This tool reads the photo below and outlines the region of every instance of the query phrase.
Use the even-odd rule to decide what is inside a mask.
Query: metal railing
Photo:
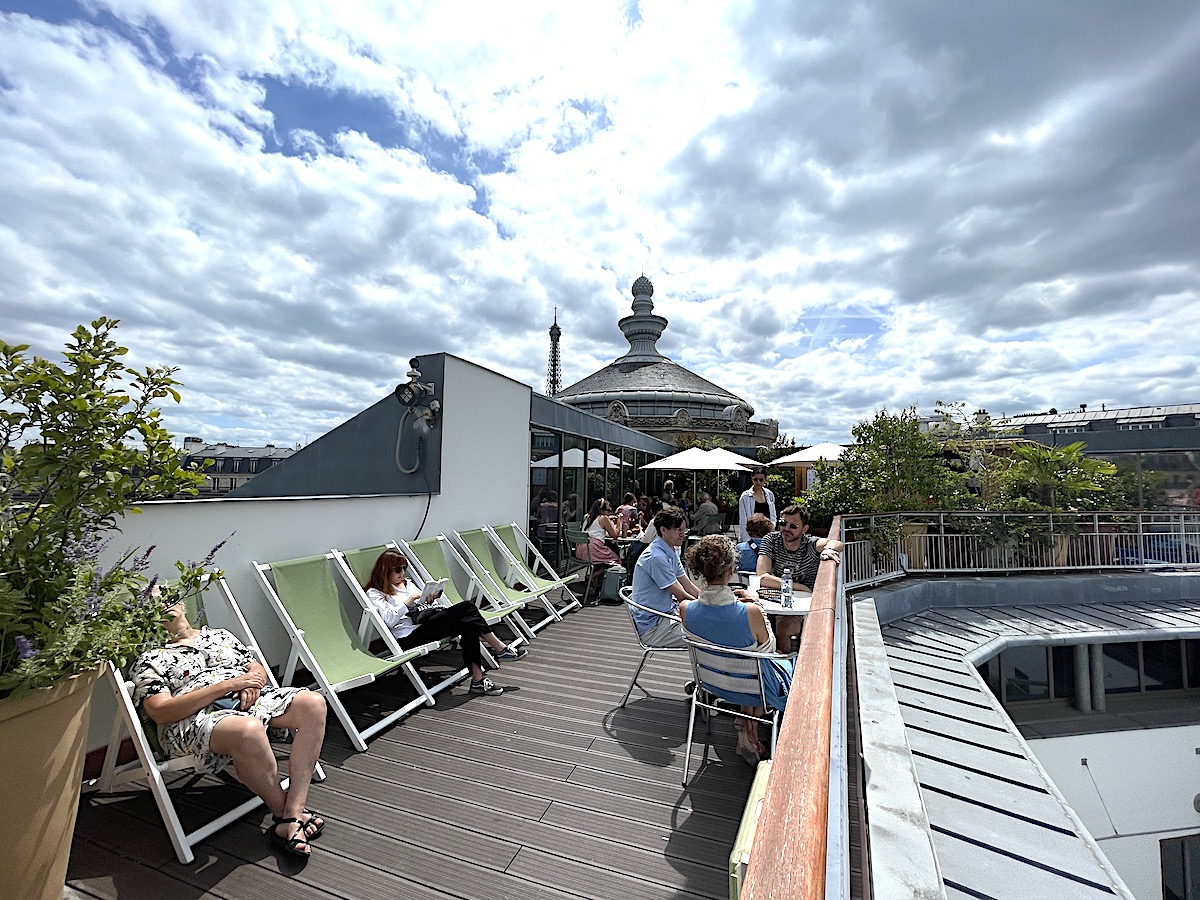
[[[1200,567],[1200,513],[1097,512],[1093,513],[924,512],[842,517],[841,526],[845,549],[845,584],[849,589],[911,574],[949,574],[1026,571],[1097,570]]]
[[[925,512],[839,517],[829,532],[846,542],[841,566],[821,562],[794,676],[741,896],[742,900],[844,898],[849,897],[849,811],[847,806],[846,663],[848,620],[845,589],[915,574],[1200,567],[1200,513],[1021,513]]]

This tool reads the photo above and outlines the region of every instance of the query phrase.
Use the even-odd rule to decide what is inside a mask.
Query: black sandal
[[[270,843],[282,851],[291,855],[308,859],[311,855],[311,847],[304,834],[304,823],[298,818],[278,818],[273,816],[274,823],[269,832]],[[290,837],[282,837],[276,829],[278,825],[293,823],[299,826]],[[298,849],[302,845],[308,846],[307,850]]]
[[[310,841],[320,836],[325,826],[325,822],[322,815],[315,811],[306,808],[302,811],[307,817],[303,822],[303,826],[305,833],[305,842]],[[272,821],[276,825],[297,820],[279,817],[272,815]],[[311,826],[313,831],[308,831]],[[319,824],[315,821],[319,819]]]

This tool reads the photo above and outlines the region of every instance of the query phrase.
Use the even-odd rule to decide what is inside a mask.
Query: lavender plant
[[[104,569],[97,562],[107,536],[121,516],[144,500],[195,492],[203,473],[185,468],[184,457],[161,422],[157,401],[180,399],[170,367],[130,368],[120,360],[128,351],[111,338],[118,321],[102,317],[74,331],[58,363],[25,354],[29,347],[0,341],[0,575],[0,694],[42,686],[94,668],[106,660],[122,663],[148,643],[162,639],[162,600],[150,597],[145,572],[150,552],[126,555],[117,565]],[[199,583],[198,566],[181,566],[181,584]]]

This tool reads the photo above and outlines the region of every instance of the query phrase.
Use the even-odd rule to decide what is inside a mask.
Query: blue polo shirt
[[[674,548],[660,537],[655,539],[639,557],[634,568],[632,599],[638,604],[673,615],[676,611],[676,600],[668,589],[673,584],[684,574],[684,569]],[[634,610],[634,621],[640,633],[654,626],[660,620],[639,610]]]

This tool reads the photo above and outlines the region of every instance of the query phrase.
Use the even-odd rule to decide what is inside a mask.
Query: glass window
[[[978,669],[984,681],[995,696],[1000,700],[1000,669],[998,657],[993,657],[979,665]]]
[[[536,529],[545,534],[546,529],[541,526],[547,523],[558,524],[560,476],[563,461],[560,452],[561,436],[556,433],[531,429],[530,474],[529,488],[530,492],[529,529],[527,533],[532,535]]]
[[[1185,838],[1162,840],[1160,844],[1160,862],[1164,900],[1187,900],[1188,896],[1185,878],[1184,850],[1183,845]]]
[[[1160,861],[1164,900],[1200,900],[1200,835],[1189,835],[1179,838],[1174,838],[1160,841]]]
[[[1184,688],[1183,673],[1182,646],[1178,640],[1144,642],[1142,648],[1145,691],[1180,689]]]
[[[573,436],[564,436],[562,442],[563,449],[562,486],[560,505],[564,524],[571,524],[581,526],[586,510],[584,503],[585,488],[584,483],[584,441]]]
[[[1018,702],[1032,700],[1044,700],[1049,698],[1049,674],[1047,662],[1048,656],[1046,647],[1015,647],[1001,653],[1001,667],[1006,702]]]
[[[1184,641],[1184,651],[1186,660],[1187,686],[1193,688],[1200,687],[1200,640],[1191,639]]]
[[[1106,694],[1136,692],[1140,690],[1138,656],[1138,643],[1105,644],[1103,648],[1104,660],[1104,681]]]
[[[1053,695],[1055,699],[1075,699],[1075,668],[1074,664],[1075,652],[1075,646],[1055,646],[1050,649],[1053,671]]]

